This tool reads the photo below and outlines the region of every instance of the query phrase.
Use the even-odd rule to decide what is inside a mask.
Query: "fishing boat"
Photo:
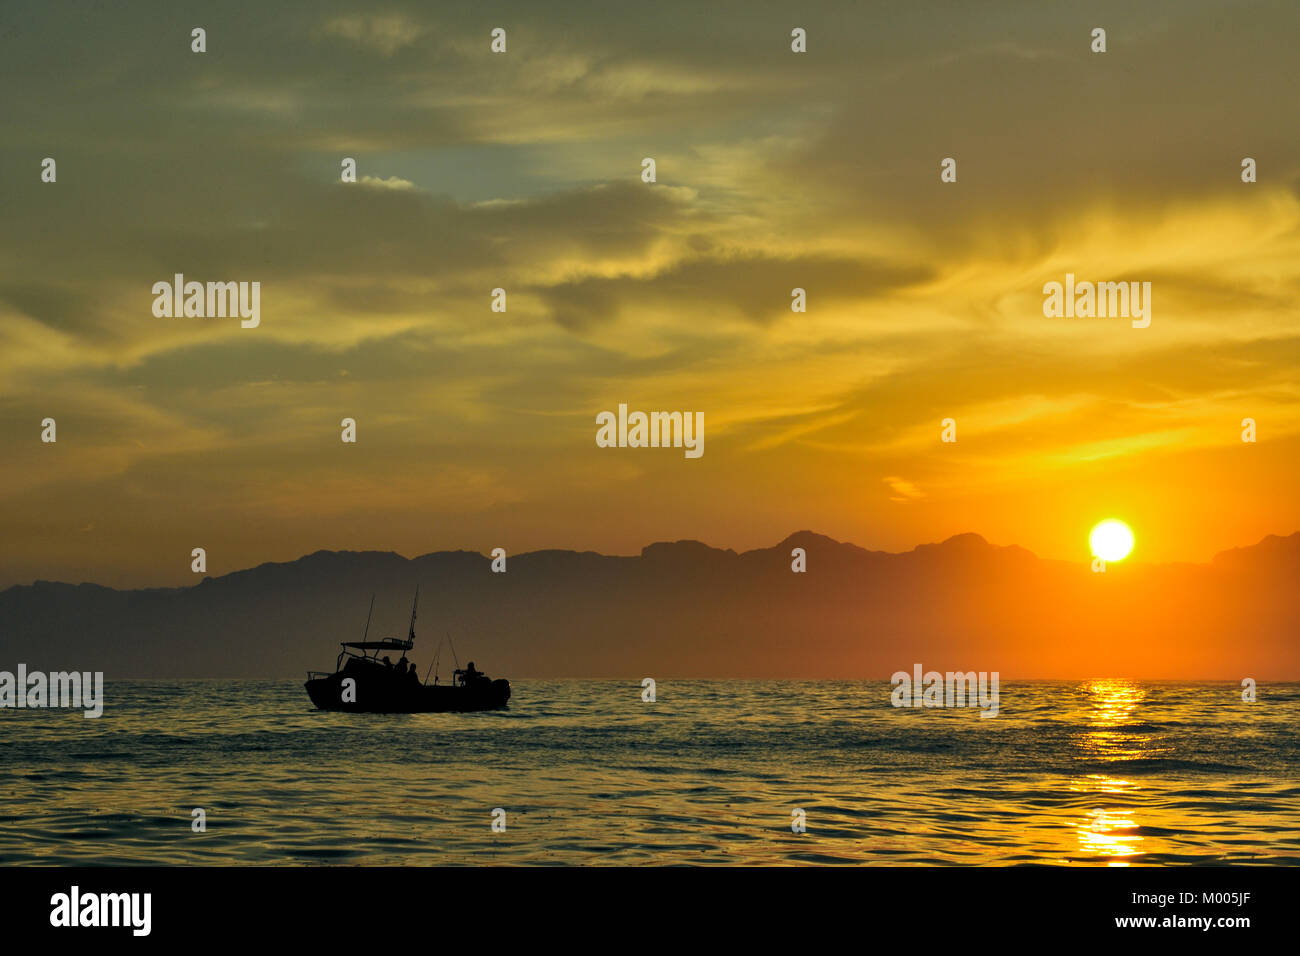
[[[371,641],[367,639],[374,602],[374,596],[362,641],[340,642],[341,650],[333,673],[310,671],[304,688],[318,709],[379,713],[463,712],[499,709],[506,707],[511,695],[509,680],[492,680],[477,670],[471,660],[465,669],[456,668],[451,684],[440,684],[436,675],[433,684],[421,679],[407,656],[415,641],[414,626],[419,593],[417,587],[407,640],[392,638]],[[401,656],[395,663],[392,655]]]

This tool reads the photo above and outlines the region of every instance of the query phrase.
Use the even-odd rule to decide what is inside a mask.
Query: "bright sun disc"
[[[1133,533],[1125,523],[1118,520],[1110,519],[1097,524],[1092,530],[1089,539],[1093,554],[1107,562],[1120,561],[1131,552],[1134,543]]]

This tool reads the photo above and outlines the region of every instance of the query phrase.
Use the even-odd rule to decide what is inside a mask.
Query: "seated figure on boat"
[[[467,665],[465,669],[456,671],[453,676],[457,683],[464,687],[469,687],[473,686],[480,681],[486,679],[485,675],[476,669],[474,662],[470,661]]]

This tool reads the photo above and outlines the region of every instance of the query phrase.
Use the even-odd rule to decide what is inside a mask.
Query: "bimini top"
[[[377,641],[347,642],[340,642],[342,647],[366,650],[378,650],[391,649],[410,650],[414,643],[414,639],[402,640],[390,638]]]

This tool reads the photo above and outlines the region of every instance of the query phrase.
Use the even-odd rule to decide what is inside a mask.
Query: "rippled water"
[[[1262,686],[1258,703],[1246,704],[1232,684],[1146,684],[1123,681],[1002,684],[1000,716],[981,720],[975,710],[895,710],[884,682],[660,682],[657,703],[642,703],[638,683],[517,681],[509,711],[485,714],[384,716],[316,712],[298,682],[110,682],[104,717],[94,721],[71,711],[0,710],[0,862],[101,864],[762,863],[1300,863],[1300,684]],[[191,832],[191,809],[206,809],[207,832]],[[791,833],[792,809],[806,811],[807,833]],[[506,833],[491,831],[492,809],[506,810]]]

